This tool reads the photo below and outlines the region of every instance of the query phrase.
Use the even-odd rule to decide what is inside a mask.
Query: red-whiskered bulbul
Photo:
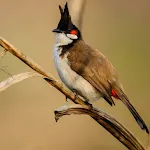
[[[145,123],[138,113],[135,109],[130,102],[128,98],[125,94],[122,86],[118,78],[116,71],[112,65],[109,61],[101,52],[96,49],[94,49],[85,43],[82,37],[81,33],[77,27],[72,23],[68,8],[67,3],[66,4],[64,10],[59,5],[60,15],[61,13],[61,18],[58,25],[56,29],[52,31],[56,33],[56,42],[54,46],[53,53],[54,60],[55,66],[60,77],[63,82],[70,90],[75,91],[79,95],[85,99],[85,101],[91,102],[91,101],[100,99],[102,97],[111,105],[115,104],[112,98],[113,97],[122,101],[130,111],[140,127],[148,133],[150,133]]]

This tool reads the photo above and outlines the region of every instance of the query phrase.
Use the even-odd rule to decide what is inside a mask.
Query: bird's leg
[[[72,91],[74,94],[74,99],[75,101],[78,97],[77,91],[74,89]]]
[[[90,110],[91,109],[93,108],[93,105],[86,100],[85,99],[84,103],[89,106]]]
[[[75,100],[79,97],[77,92],[74,88],[72,91],[74,94],[74,100]],[[92,104],[87,101],[89,100],[85,100],[84,103],[89,106],[90,109],[94,108],[93,107],[93,105]],[[67,102],[67,98],[66,96],[66,100]]]
[[[66,95],[65,99],[67,103],[68,101],[68,97]]]
[[[75,89],[72,90],[72,91],[74,94],[74,99],[75,101],[78,97],[78,95]],[[66,102],[68,102],[68,97],[66,95]]]

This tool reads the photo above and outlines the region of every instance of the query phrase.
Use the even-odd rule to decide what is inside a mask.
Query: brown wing
[[[71,68],[79,74],[95,87],[102,95],[107,101],[108,103],[112,105],[114,103],[111,97],[112,95],[112,89],[114,90],[120,100],[125,104],[132,114],[139,125],[142,129],[146,130],[147,133],[149,133],[149,131],[145,123],[141,117],[133,106],[130,102],[128,98],[124,93],[122,89],[122,87],[118,80],[116,72],[112,65],[108,60],[102,53],[97,50],[95,50],[90,47],[83,42],[85,41],[79,40],[81,41],[75,43],[73,47],[69,49],[69,53],[68,57],[67,57],[70,64]]]
[[[84,41],[79,41],[81,42],[77,42],[69,51],[68,60],[72,69],[82,76],[84,78],[96,88],[107,101],[110,105],[114,104],[114,103],[111,97],[111,86],[109,81],[114,81],[118,80],[116,72],[113,66],[112,65],[102,53],[95,49],[93,49],[89,46],[84,43]]]

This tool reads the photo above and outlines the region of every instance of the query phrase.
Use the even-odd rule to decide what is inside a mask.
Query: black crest
[[[60,15],[61,13],[61,18],[57,27],[57,29],[61,30],[62,31],[67,31],[65,32],[73,30],[75,28],[75,24],[74,26],[71,20],[71,17],[69,13],[68,5],[66,2],[65,6],[64,11],[60,5],[59,4]]]

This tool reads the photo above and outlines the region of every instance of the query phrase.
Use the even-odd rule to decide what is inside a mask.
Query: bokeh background
[[[3,150],[62,150],[66,149],[77,150],[125,150],[126,148],[103,128],[100,126],[89,117],[85,115],[77,116],[75,115],[62,117],[56,124],[53,111],[58,107],[65,104],[65,96],[52,87],[43,80],[37,77],[31,78],[19,83],[0,93],[0,149]],[[150,122],[150,112],[149,108],[150,104],[149,96],[150,90],[150,6],[150,0],[104,0],[87,0],[84,16],[83,25],[83,37],[87,43],[100,50],[106,55],[116,68],[126,92],[135,107],[149,126]],[[51,73],[54,77],[59,78],[54,67],[52,56],[52,50],[55,39],[52,29],[56,27],[60,17],[58,9],[58,4],[64,5],[66,0],[4,0],[0,0],[0,36],[2,36],[43,67],[47,71]],[[133,132],[136,137],[146,146],[147,144],[148,135],[140,129],[127,109],[120,101],[115,100],[117,106],[111,107],[102,99],[93,105],[111,114]],[[9,53],[5,57],[0,60],[0,82],[10,76],[2,71],[2,67],[6,71],[13,75],[21,72],[30,71],[28,67]],[[2,52],[3,48],[0,48],[0,52]]]

